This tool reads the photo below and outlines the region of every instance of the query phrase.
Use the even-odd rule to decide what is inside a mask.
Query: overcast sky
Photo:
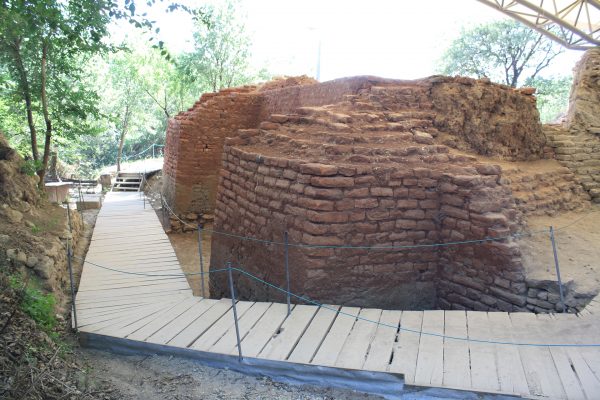
[[[257,69],[264,67],[274,75],[315,75],[319,49],[321,56],[321,81],[347,76],[368,74],[392,78],[411,79],[432,75],[436,72],[436,65],[444,50],[459,33],[461,28],[505,18],[501,13],[475,0],[370,0],[366,1],[342,0],[241,0],[240,16],[245,16],[246,25],[253,44],[253,64]],[[160,2],[151,14],[157,21],[163,39],[171,51],[176,52],[188,49],[192,23],[188,15],[183,13],[167,14],[161,12]],[[547,74],[569,75],[575,63],[581,56],[582,52],[570,51],[560,57]],[[217,5],[220,0],[211,0]]]

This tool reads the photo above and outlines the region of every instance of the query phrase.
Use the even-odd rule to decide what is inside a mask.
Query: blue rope
[[[503,345],[525,346],[538,347],[600,347],[600,344],[574,344],[570,343],[548,344],[509,342],[505,341],[498,341],[451,336],[429,332],[421,331],[388,324],[377,321],[357,315],[341,311],[326,305],[288,291],[262,279],[240,268],[232,267],[231,268],[255,280],[279,291],[290,295],[300,300],[334,312],[360,320],[395,329],[401,331],[403,331],[447,339],[479,343]]]
[[[150,150],[154,147],[164,147],[164,145],[152,144],[152,145],[138,153],[131,155],[125,156],[123,157],[124,161],[129,160],[134,157],[136,157],[145,153]]]
[[[231,266],[231,270],[237,271],[246,276],[281,292],[289,295],[302,301],[355,319],[394,329],[398,331],[403,331],[427,336],[438,337],[446,339],[487,344],[506,345],[540,347],[600,347],[600,344],[574,344],[570,343],[548,344],[526,343],[486,340],[452,336],[406,328],[377,321],[357,315],[345,312],[324,304],[296,294],[273,284],[260,278],[241,268]],[[88,261],[86,261],[79,257],[73,256],[75,258],[82,260],[86,263],[96,267],[115,272],[132,275],[156,277],[177,277],[189,275],[199,275],[202,273],[162,274],[152,274],[124,271],[109,267],[104,266]],[[216,269],[210,270],[206,274],[229,271],[229,268]]]
[[[89,264],[99,268],[115,272],[124,274],[141,276],[156,277],[179,277],[208,274],[227,271],[227,268],[221,269],[210,270],[206,272],[185,273],[175,274],[152,274],[139,272],[125,271],[101,265],[88,261],[76,256],[72,256],[72,257],[80,260],[87,264]]]
[[[299,248],[322,248],[345,249],[380,250],[397,250],[414,249],[431,248],[460,245],[469,244],[476,244],[499,241],[506,240],[512,238],[530,237],[542,233],[547,233],[547,230],[540,230],[527,233],[518,233],[494,238],[490,237],[482,239],[477,239],[461,241],[427,244],[393,246],[363,246],[341,245],[315,245],[274,241],[220,231],[200,228],[202,232],[230,237],[246,241],[251,241],[270,245],[287,246]],[[176,215],[166,201],[163,202],[171,214],[177,218],[181,223],[195,229],[199,229],[195,226],[187,223]]]
[[[397,246],[393,245],[389,246],[363,246],[341,245],[315,245],[296,243],[288,243],[287,245],[291,247],[304,248],[322,248],[345,249],[382,250],[416,249],[423,248],[430,248],[469,244],[474,244],[498,241],[506,240],[512,238],[528,237],[547,232],[546,229],[527,233],[519,233],[495,238],[487,237],[489,238],[450,242],[427,244],[407,245]],[[236,238],[242,240],[275,245],[281,245],[285,246],[286,242],[273,241],[219,231],[206,229],[202,229],[203,232]]]

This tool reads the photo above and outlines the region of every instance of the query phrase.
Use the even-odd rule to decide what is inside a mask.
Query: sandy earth
[[[168,235],[177,255],[179,261],[184,272],[190,274],[196,274],[187,276],[188,282],[193,291],[194,295],[201,296],[201,276],[196,273],[200,272],[200,259],[198,249],[198,231],[193,232],[177,233],[169,233]],[[211,237],[209,233],[203,231],[202,238],[202,248],[204,272],[209,272],[210,257]],[[209,297],[209,277],[208,274],[204,276],[206,297]],[[210,229],[212,226],[206,226],[206,229]]]
[[[85,362],[94,366],[88,377],[88,385],[111,386],[120,392],[119,398],[126,400],[140,399],[149,400],[166,400],[201,399],[205,400],[252,399],[323,400],[336,399],[361,400],[380,399],[380,397],[362,394],[350,391],[302,386],[292,386],[274,382],[266,378],[255,378],[231,371],[206,367],[190,360],[161,356],[123,356],[95,350],[81,349],[79,353]]]
[[[542,216],[528,216],[528,231],[533,232],[542,230],[548,231],[550,226],[554,226],[561,277],[564,282],[571,280],[575,281],[575,289],[581,293],[597,293],[600,288],[600,205],[594,205],[587,211],[579,213],[564,213],[554,217]],[[528,278],[539,279],[556,279],[555,265],[549,233],[543,232],[530,237],[523,238],[520,243]]]

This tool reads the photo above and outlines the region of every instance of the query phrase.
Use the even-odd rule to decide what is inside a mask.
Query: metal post
[[[200,268],[201,290],[201,294],[204,299],[205,297],[205,292],[204,271],[203,263],[202,242],[202,225],[199,221],[198,224],[198,247],[200,264]]]
[[[550,226],[550,237],[552,245],[555,264],[557,276],[559,287],[560,298],[562,306],[562,312],[564,313],[566,309],[564,298],[563,287],[560,272],[559,262],[558,258],[554,232],[553,226]]]
[[[154,160],[155,156],[155,144],[152,144],[152,157]]]
[[[241,343],[237,314],[236,305],[235,295],[233,281],[231,262],[228,262],[227,265],[229,285],[230,289],[234,319],[236,334],[239,361],[241,362],[243,358],[242,354]]]
[[[72,265],[72,253],[70,241],[72,238],[72,228],[70,214],[70,209],[68,201],[67,203],[67,213],[69,229],[69,234],[67,238],[67,260],[69,272],[70,282],[70,286],[72,305],[73,316],[74,328],[76,332],[78,329],[77,316],[75,298],[74,280],[73,276]]]
[[[284,233],[284,241],[285,245],[284,249],[285,255],[284,253],[285,263],[286,284],[286,288],[287,294],[286,292],[287,306],[287,315],[289,316],[291,312],[291,304],[290,285],[289,264],[288,260],[289,248],[288,233],[286,230]]]

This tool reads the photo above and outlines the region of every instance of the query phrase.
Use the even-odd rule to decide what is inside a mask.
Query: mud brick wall
[[[258,117],[261,106],[262,99],[245,88],[234,90],[225,90],[215,94],[206,94],[187,112],[180,114],[169,121],[167,134],[163,172],[163,187],[167,201],[174,206],[175,210],[182,213],[201,213],[212,212],[215,201],[215,192],[221,161],[223,142],[226,137],[234,136],[238,129],[255,127],[258,123]]]
[[[527,290],[522,273],[518,248],[510,241],[491,242],[474,246],[431,247],[387,250],[331,248],[326,246],[408,246],[505,236],[516,230],[517,211],[511,201],[509,189],[499,183],[500,167],[487,165],[463,166],[444,164],[432,166],[375,168],[368,166],[322,164],[260,155],[226,145],[215,214],[215,230],[279,242],[283,242],[283,232],[288,230],[291,243],[325,246],[318,248],[290,247],[291,291],[322,301],[352,305],[419,309],[435,307],[481,309],[524,309]],[[230,261],[273,283],[283,285],[285,281],[283,247],[219,236],[213,239],[211,268],[220,268]],[[236,280],[236,287],[243,298],[280,301],[284,298],[282,294],[240,275]],[[215,275],[211,294],[217,297],[227,294],[226,277]],[[507,289],[495,283],[494,277],[510,278],[516,285]],[[502,295],[511,301],[496,300]],[[459,162],[459,158],[448,157],[451,161]]]
[[[483,80],[476,80],[465,78],[454,78],[440,77],[432,82],[431,91],[431,99],[436,116],[434,126],[461,139],[469,148],[464,148],[458,140],[457,146],[483,155],[500,157],[512,161],[541,159],[544,155],[545,138],[542,132],[535,97],[516,90]]]
[[[574,70],[575,74],[570,96],[570,103],[566,126],[545,126],[544,130],[547,137],[556,154],[556,159],[571,170],[577,177],[594,202],[600,203],[600,49],[588,49]]]

